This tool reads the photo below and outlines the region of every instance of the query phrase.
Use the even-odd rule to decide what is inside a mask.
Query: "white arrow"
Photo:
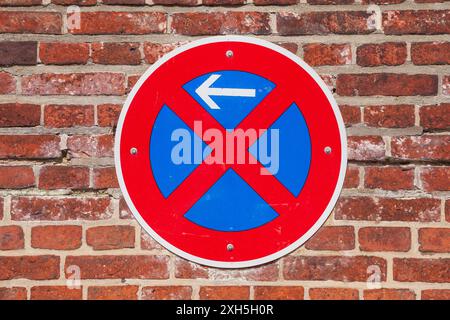
[[[212,74],[209,78],[204,81],[195,91],[203,101],[207,104],[210,109],[220,109],[220,107],[212,100],[210,96],[228,96],[251,97],[256,97],[256,89],[225,88],[211,88],[212,84],[222,76],[218,74]]]

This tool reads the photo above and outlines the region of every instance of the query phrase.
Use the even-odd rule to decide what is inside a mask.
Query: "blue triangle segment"
[[[192,131],[168,106],[164,105],[156,118],[152,132],[150,142],[150,158],[151,168],[156,182],[163,196],[166,198],[182,183],[212,150],[203,142],[201,138]],[[180,144],[180,142],[185,143],[186,148],[178,153],[176,150],[175,146]],[[185,161],[181,161],[180,157],[173,159],[180,154]],[[190,151],[189,154],[183,154],[184,151]]]
[[[306,181],[310,167],[311,157],[311,141],[308,128],[305,119],[297,106],[294,102],[253,145],[249,148],[249,152],[256,158],[297,198]],[[271,140],[275,137],[272,131],[274,129],[278,130],[278,135],[279,143]],[[278,162],[274,157],[278,154]],[[271,158],[270,164],[266,159]],[[278,152],[274,148],[278,145]],[[272,157],[266,157],[267,153]],[[265,151],[268,148],[269,153]]]
[[[183,88],[208,112],[226,129],[233,129],[275,88],[275,84],[268,80],[260,76],[251,73],[240,71],[224,70],[205,74],[194,79],[185,84]],[[220,109],[211,109],[208,105],[195,91],[212,75],[219,75],[218,79],[209,87],[214,88],[249,89],[255,89],[255,97],[245,96],[209,96]]]
[[[230,168],[189,210],[184,217],[194,223],[206,228],[221,231],[243,231],[255,228],[274,220],[278,215],[248,184]]]

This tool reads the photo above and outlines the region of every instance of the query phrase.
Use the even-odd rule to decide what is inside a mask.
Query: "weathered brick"
[[[347,167],[346,175],[344,183],[344,188],[348,188],[346,189],[353,188],[357,188],[359,185],[360,180],[359,171],[358,167],[349,167],[351,166]]]
[[[139,287],[135,285],[124,285],[122,286],[92,286],[88,288],[88,299],[91,300],[137,300],[137,295]]]
[[[394,66],[403,64],[406,62],[407,54],[407,50],[406,43],[402,42],[385,42],[387,43],[373,44],[365,44],[358,47],[356,53],[356,61],[358,65],[366,67],[370,67],[383,65]]]
[[[31,300],[82,300],[82,288],[77,289],[73,288],[70,288],[66,286],[35,286],[31,288]]]
[[[398,167],[390,166],[388,167],[365,167],[364,184],[365,188],[373,189],[394,190],[409,190],[414,189],[414,167]]]
[[[102,104],[97,106],[97,124],[102,127],[115,127],[117,124],[120,113],[122,109],[122,105],[112,104]]]
[[[450,96],[450,76],[444,76],[442,82],[442,93],[443,95]],[[1,84],[1,79],[0,82]]]
[[[410,127],[414,126],[415,122],[415,109],[414,105],[407,105],[404,104],[400,105],[388,105],[372,106],[368,106],[364,108],[364,123],[368,126],[374,127],[395,128],[403,128]]]
[[[62,17],[60,13],[56,12],[47,12],[41,11],[37,12],[13,11],[2,11],[0,14],[0,33],[23,33],[46,34],[61,34],[62,28]]]
[[[80,28],[75,28],[69,29],[69,33],[76,34],[143,34],[162,33],[166,31],[167,25],[167,18],[165,13],[161,12],[124,12],[102,11],[98,11],[96,12],[81,12],[80,17]]]
[[[18,42],[10,41],[2,41],[0,44],[0,66],[25,65],[37,65],[37,41],[16,41]]]
[[[440,221],[440,200],[431,198],[404,199],[388,198],[375,198],[374,197],[341,197],[335,208],[335,218],[339,220],[357,220],[380,221],[406,221],[435,222]]]
[[[310,288],[309,291],[309,295],[311,300],[359,300],[359,294],[357,289],[345,288]]]
[[[257,300],[304,300],[304,288],[300,286],[255,286],[254,289],[254,299]]]
[[[0,300],[26,300],[27,298],[27,292],[26,288],[20,287],[0,287]]]
[[[99,157],[113,157],[114,139],[113,135],[109,135],[83,136],[76,135],[68,137],[67,144],[70,156],[76,158]]]
[[[139,43],[114,43],[103,42],[99,43],[92,43],[92,59],[94,63],[101,64],[124,65],[138,65],[141,61],[141,57],[139,49]]]
[[[140,231],[141,236],[140,237],[141,249],[146,250],[161,250],[162,248],[158,243],[158,242],[153,239],[145,230],[141,228],[141,233]]]
[[[42,0],[0,0],[0,6],[33,6],[42,4]]]
[[[348,158],[351,160],[357,160],[361,161],[370,160],[382,160],[385,156],[385,144],[383,140],[380,136],[351,136],[347,138],[348,146]]]
[[[11,199],[11,216],[12,220],[26,221],[47,220],[53,221],[74,220],[98,220],[109,219],[112,215],[111,200],[107,197],[87,197],[83,198],[67,197],[36,197],[18,196]]]
[[[166,5],[171,5],[188,6],[195,6],[198,4],[197,0],[155,0],[151,1],[155,4]]]
[[[52,3],[60,5],[72,5],[87,6],[91,6],[96,4],[97,2],[97,0],[51,0],[51,4]]]
[[[107,250],[129,248],[134,248],[135,244],[135,230],[133,226],[121,226],[102,226],[89,228],[86,233],[86,243],[90,246],[95,250]]]
[[[59,74],[47,73],[30,75],[22,77],[22,94],[27,95],[84,95],[88,96],[93,95],[123,95],[125,92],[125,75],[120,73],[97,72],[99,73],[81,73]]]
[[[80,248],[81,244],[82,236],[82,227],[73,225],[51,225],[47,226],[37,226],[32,228],[31,233],[31,246],[34,248],[46,249],[59,250],[72,250]]]
[[[258,35],[263,34],[270,34],[271,30],[270,25],[270,17],[269,13],[263,12],[184,12],[182,13],[176,13],[172,14],[172,29],[174,33],[186,35],[207,35],[230,34],[254,34]]]
[[[146,300],[190,300],[192,296],[192,287],[188,286],[179,286],[148,286],[142,288],[142,292],[141,299]]]
[[[354,228],[351,226],[324,226],[312,237],[306,242],[305,247],[310,250],[333,250],[337,251],[346,250],[351,250],[355,248],[355,243]]]
[[[82,279],[118,279],[122,278],[137,279],[167,279],[169,275],[168,266],[169,258],[166,256],[162,256],[148,255],[150,256],[138,255],[134,256],[128,255],[113,256],[109,255],[105,255],[101,256],[68,256],[66,259],[66,267],[72,265],[76,265],[80,267]]]
[[[369,20],[371,19],[371,14],[364,11],[336,11],[332,12],[311,12],[301,13],[285,12],[277,13],[276,20],[278,33],[281,35],[300,35],[333,34],[367,34],[375,31],[375,27],[370,26]]]
[[[202,0],[202,4],[208,6],[218,6],[216,5],[225,6],[234,6],[241,5],[245,4],[245,0]]]
[[[22,279],[39,280],[44,280],[59,279],[59,268],[60,258],[52,255],[42,255],[40,256],[0,256],[0,280]]]
[[[9,73],[0,71],[0,94],[11,94],[16,92],[16,81],[13,76]]]
[[[24,248],[24,234],[22,228],[19,226],[11,225],[6,226],[0,226],[0,250],[16,250]]]
[[[307,0],[307,4],[308,3],[312,5],[332,5],[332,4],[336,5],[340,5],[353,4],[354,2],[354,0]]]
[[[126,92],[129,93],[133,88],[135,84],[136,84],[140,77],[140,75],[129,75],[127,79],[127,88]]]
[[[450,10],[391,10],[383,12],[383,20],[382,22],[384,33],[390,35],[413,34],[441,34],[450,33],[450,25],[448,22],[450,18]]]
[[[377,266],[381,269],[380,281],[386,281],[386,262],[383,258],[366,256],[289,256],[284,259],[284,267],[283,272],[285,280],[317,280],[354,281],[366,281],[368,277],[367,271],[369,266]]]
[[[55,135],[49,135],[44,134],[40,135],[0,135],[0,159],[46,159],[57,158],[61,156],[60,143],[60,137]]]
[[[363,294],[364,300],[415,300],[416,298],[414,291],[407,289],[392,289],[385,288],[381,289],[364,290]]]
[[[35,180],[34,173],[32,167],[28,166],[0,166],[0,189],[18,189],[31,187],[35,185]]]
[[[426,290],[423,290],[421,293],[421,299],[424,300],[450,300],[450,290],[448,289],[430,289]]]
[[[56,166],[46,166],[41,168],[39,174],[39,182],[38,187],[41,189],[51,190],[54,189],[81,189],[89,187],[89,168],[87,167],[63,166],[60,165]]]
[[[119,188],[118,182],[116,176],[115,168],[113,167],[104,167],[102,168],[94,168],[93,171],[93,188],[97,189],[118,188]]]
[[[85,43],[51,42],[41,42],[39,45],[39,55],[40,61],[44,64],[64,65],[75,64],[87,64],[89,57],[89,44]]]
[[[250,290],[248,286],[201,286],[200,288],[199,295],[200,299],[205,300],[249,300]]]
[[[419,243],[420,245],[419,250],[423,252],[439,252],[446,253],[450,252],[450,228],[420,228],[419,231]]]
[[[313,66],[330,65],[343,65],[351,63],[351,48],[349,44],[324,44],[316,43],[314,44],[308,44],[303,46],[304,53],[303,57],[306,63]]]
[[[356,106],[344,105],[340,105],[339,108],[345,124],[347,126],[360,123],[361,121],[361,112],[360,107]]]
[[[253,3],[256,5],[290,5],[299,3],[299,0],[253,0]]]
[[[420,120],[420,124],[425,130],[444,129],[450,129],[450,103],[441,103],[441,104],[422,106],[419,110]]]
[[[359,229],[358,236],[361,251],[391,251],[406,252],[410,250],[411,246],[411,233],[409,228],[405,227],[364,227]]]
[[[421,43],[413,43],[411,46],[411,59],[414,64],[419,65],[437,65],[450,64],[450,42],[423,42]]]
[[[425,167],[421,169],[420,178],[422,182],[422,188],[426,191],[450,191],[450,167]]]
[[[372,96],[376,95],[389,96],[414,96],[418,95],[427,96],[432,96],[437,94],[438,79],[436,75],[426,74],[406,74],[384,73],[373,73],[369,74],[339,74],[337,78],[337,94],[343,96]]]
[[[393,276],[395,281],[408,282],[421,282],[444,283],[450,282],[450,268],[449,270],[450,259],[438,259],[404,258],[394,258],[393,263]]]
[[[133,217],[133,215],[131,211],[128,207],[124,198],[122,196],[119,201],[119,215],[121,219],[132,219]]]
[[[0,127],[27,127],[38,126],[40,123],[41,112],[41,108],[39,105],[33,104],[9,103],[4,104],[0,104]]]
[[[90,105],[46,105],[44,108],[44,125],[47,127],[64,128],[62,127],[90,126],[94,125],[94,106]]]
[[[171,43],[165,44],[149,42],[145,42],[144,45],[144,51],[145,61],[150,64],[154,63],[160,58],[167,53],[171,51],[181,44],[179,43]]]
[[[141,5],[145,4],[145,0],[102,0],[103,5],[104,4],[111,5],[122,5],[120,4],[127,5]]]
[[[391,141],[391,152],[393,157],[402,159],[421,160],[450,160],[450,135],[424,135],[422,136],[407,136],[393,137]]]

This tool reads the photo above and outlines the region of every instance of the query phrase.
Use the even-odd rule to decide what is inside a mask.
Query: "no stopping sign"
[[[115,163],[120,186],[130,210],[146,231],[167,249],[187,259],[210,266],[229,268],[247,267],[269,262],[290,252],[302,244],[316,232],[325,221],[335,204],[343,184],[346,167],[346,139],[344,125],[336,103],[323,81],[306,63],[290,52],[269,42],[253,38],[237,36],[207,38],[192,42],[169,53],[147,70],[134,87],[125,104],[118,123],[115,147]]]

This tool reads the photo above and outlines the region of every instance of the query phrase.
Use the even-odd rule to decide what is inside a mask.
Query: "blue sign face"
[[[244,132],[240,129],[235,129],[251,111],[263,101],[277,85],[258,75],[241,71],[223,70],[199,76],[184,84],[183,89],[222,126],[226,129],[226,136],[211,129],[202,131],[200,122],[195,124],[199,126],[202,137],[198,135],[172,111],[170,105],[164,105],[156,119],[151,136],[150,145],[150,160],[152,172],[162,195],[167,198],[202,162],[220,164],[253,164],[258,160],[268,172],[261,174],[272,174],[296,198],[299,194],[307,178],[311,160],[311,141],[307,125],[298,107],[294,102],[265,132],[259,132],[260,128],[254,128]],[[278,214],[258,193],[230,167],[215,184],[185,213],[184,217],[197,225],[214,230],[230,232],[247,230],[259,227],[277,218]],[[250,145],[246,143],[252,135],[258,135],[258,139]],[[244,157],[247,150],[253,157]]]

